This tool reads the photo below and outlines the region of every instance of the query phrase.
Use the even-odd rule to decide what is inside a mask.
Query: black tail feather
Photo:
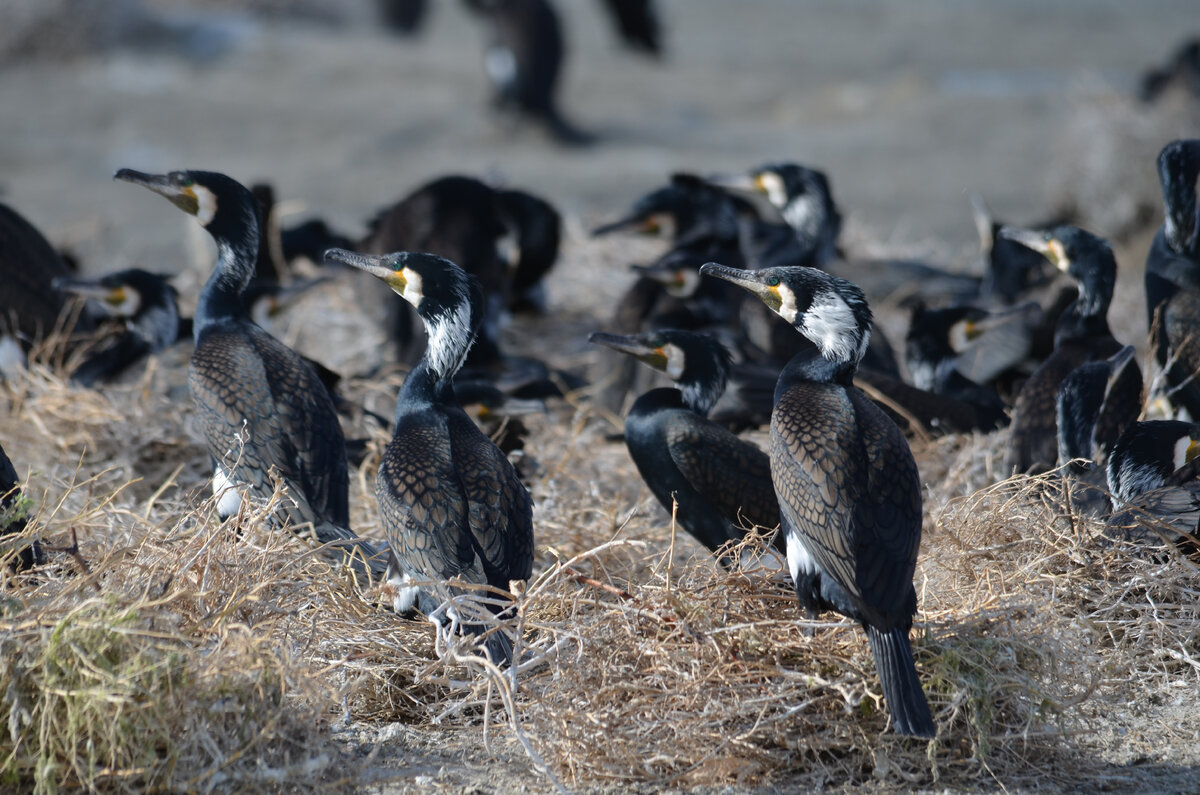
[[[885,631],[866,624],[866,629],[888,707],[898,733],[912,736],[931,738],[935,736],[936,730],[927,701],[917,674],[906,627],[897,626]]]

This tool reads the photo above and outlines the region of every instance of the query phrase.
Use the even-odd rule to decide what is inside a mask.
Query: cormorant
[[[558,142],[569,145],[590,144],[591,137],[567,121],[558,109],[556,98],[558,84],[566,54],[566,46],[558,13],[548,0],[464,0],[465,5],[487,21],[491,40],[486,49],[485,68],[494,89],[493,103],[499,110],[513,113],[541,124]]]
[[[108,274],[98,279],[60,278],[55,280],[55,288],[90,299],[88,311],[117,320],[123,325],[117,334],[101,342],[70,375],[73,380],[85,386],[92,386],[98,381],[112,380],[138,361],[175,343],[181,334],[176,291],[163,275],[136,269],[128,269]]]
[[[389,566],[388,581],[398,587],[394,608],[406,614],[423,598],[421,609],[429,613],[437,603],[410,582],[460,580],[508,592],[510,581],[528,579],[532,570],[533,553],[532,500],[511,463],[458,406],[452,379],[465,360],[483,312],[479,282],[449,260],[431,254],[402,252],[372,257],[332,248],[325,259],[356,267],[376,276],[414,307],[424,324],[429,342],[423,356],[406,378],[396,403],[394,435],[383,456],[376,481],[376,493],[393,561]],[[511,661],[511,641],[502,633],[492,633],[486,645],[496,663]]]
[[[1157,330],[1155,337],[1155,356],[1165,370],[1172,403],[1187,410],[1191,420],[1200,420],[1200,340],[1196,337],[1200,324],[1200,202],[1197,197],[1197,179],[1200,174],[1200,139],[1173,141],[1164,147],[1157,160],[1165,210],[1164,224],[1155,236],[1148,254],[1144,279],[1150,327]]]
[[[1112,356],[1123,347],[1112,335],[1106,318],[1116,279],[1116,261],[1107,241],[1076,227],[1060,226],[1043,232],[1005,227],[1000,234],[1043,254],[1057,268],[1073,277],[1079,285],[1080,295],[1059,318],[1056,326],[1054,351],[1023,384],[1014,405],[1010,439],[1006,456],[1006,466],[1014,472],[1038,474],[1053,469],[1058,458],[1056,404],[1060,386],[1068,374],[1084,363]]]
[[[1138,513],[1153,515],[1185,535],[1174,540],[1188,554],[1196,554],[1200,503],[1200,424],[1173,420],[1134,422],[1120,437],[1109,456],[1107,475],[1114,513],[1111,523],[1118,526],[1136,523]]]
[[[771,480],[769,456],[757,446],[741,439],[706,417],[724,390],[731,365],[730,354],[717,340],[706,334],[675,330],[661,330],[632,335],[592,333],[588,340],[629,355],[668,375],[678,388],[657,388],[644,393],[634,403],[625,418],[625,441],[635,465],[661,505],[671,513],[673,501],[678,505],[677,517],[684,529],[715,554],[728,543],[743,540],[747,523],[771,530],[779,524],[779,508]],[[784,551],[781,539],[776,546]]]
[[[470,363],[475,366],[492,366],[500,360],[499,331],[502,313],[509,300],[508,266],[498,247],[508,231],[494,189],[481,181],[468,176],[450,175],[435,179],[421,186],[399,201],[379,212],[370,223],[368,235],[354,248],[363,253],[377,255],[399,250],[427,252],[449,259],[479,280],[484,296],[484,314],[477,341],[471,350]],[[390,336],[396,345],[398,358],[406,363],[418,359],[420,334],[407,303],[393,299],[388,304]]]
[[[515,238],[514,252],[508,259],[510,286],[509,309],[541,312],[545,310],[544,280],[558,258],[562,232],[561,216],[549,202],[528,192],[514,189],[496,189],[496,200],[510,232]]]
[[[862,290],[848,281],[808,267],[788,267],[745,272],[709,262],[700,272],[727,280],[753,293],[813,344],[796,356],[780,374],[771,424],[770,464],[787,545],[789,566],[801,604],[809,615],[831,609],[860,622],[866,631],[897,732],[930,738],[937,732],[916,671],[908,635],[918,605],[913,580],[922,526],[921,485],[915,461],[900,429],[850,382],[870,342],[871,313]]]
[[[214,464],[214,492],[219,498],[218,510],[224,518],[236,512],[240,497],[236,487],[246,484],[256,496],[269,497],[273,491],[272,472],[284,481],[294,506],[283,511],[295,530],[310,525],[317,540],[360,549],[352,558],[360,571],[382,569],[373,549],[349,530],[348,479],[344,438],[332,401],[317,375],[302,357],[253,323],[248,316],[242,295],[252,277],[258,248],[258,217],[254,198],[244,186],[224,174],[202,171],[177,171],[157,176],[122,168],[114,178],[146,187],[195,217],[217,243],[218,261],[199,297],[193,325],[194,347],[187,376],[200,427]]]
[[[1057,398],[1058,463],[1062,465],[1081,460],[1104,471],[1111,450],[1125,429],[1137,420],[1142,404],[1142,381],[1140,369],[1134,360],[1135,348],[1127,345],[1111,357],[1086,363],[1076,368],[1063,379]],[[1075,464],[1070,471],[1081,475],[1085,468]]]
[[[69,327],[70,319],[63,316],[67,296],[52,285],[56,278],[68,278],[73,274],[63,258],[37,229],[18,213],[7,205],[0,203],[0,273],[4,286],[0,293],[0,340],[10,339],[20,347],[19,357],[22,363],[25,355],[33,345],[66,323],[68,331],[91,331],[92,325],[86,316],[81,316]]]
[[[20,491],[20,482],[14,466],[2,447],[0,447],[0,537],[22,533],[26,528],[28,521],[28,504]],[[46,561],[40,542],[35,539],[27,546],[21,548],[10,561],[9,566],[12,571],[18,572],[26,571]]]
[[[1140,370],[1134,362],[1134,346],[1126,346],[1111,357],[1082,364],[1065,377],[1059,389],[1056,406],[1058,442],[1058,464],[1063,468],[1072,504],[1088,513],[1097,515],[1105,513],[1110,506],[1106,488],[1106,469],[1110,453],[1125,428],[1136,422],[1142,406],[1142,382]]]

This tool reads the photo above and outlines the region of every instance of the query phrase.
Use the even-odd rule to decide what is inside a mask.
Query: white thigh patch
[[[237,487],[229,478],[221,466],[217,464],[214,468],[212,483],[213,494],[217,499],[217,509],[219,517],[223,520],[235,515],[240,508],[241,498],[241,493]]]
[[[789,570],[794,584],[801,573],[813,575],[819,571],[817,564],[801,541],[792,533],[788,533],[786,537],[786,545]]]

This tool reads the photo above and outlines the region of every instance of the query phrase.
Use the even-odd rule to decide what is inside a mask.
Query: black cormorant
[[[72,275],[67,263],[39,231],[23,217],[7,205],[0,203],[0,276],[5,287],[0,292],[0,355],[9,358],[9,353],[23,363],[25,355],[31,347],[64,324],[66,330],[88,331],[92,328],[87,316],[81,316],[73,322],[63,315],[67,296],[52,285],[56,278],[68,278]]]
[[[1015,401],[1006,464],[1012,472],[1037,474],[1051,470],[1058,460],[1056,406],[1060,386],[1067,375],[1084,363],[1112,356],[1123,347],[1111,334],[1106,318],[1116,279],[1116,262],[1110,245],[1104,240],[1077,227],[1060,226],[1043,232],[1005,227],[1001,235],[1042,253],[1057,268],[1073,277],[1079,285],[1080,295],[1061,315],[1056,325],[1054,351],[1024,383]]]
[[[1115,525],[1137,525],[1140,518],[1148,515],[1186,535],[1173,539],[1182,550],[1193,555],[1198,551],[1198,524],[1200,520],[1200,424],[1173,420],[1134,422],[1123,433],[1110,454],[1107,467],[1107,476],[1114,514],[1110,521]]]
[[[668,375],[678,388],[657,388],[644,393],[634,402],[625,419],[625,442],[640,474],[662,506],[670,512],[674,501],[678,506],[678,522],[714,554],[729,543],[743,540],[747,524],[773,530],[779,523],[779,508],[771,481],[769,456],[759,448],[706,418],[724,390],[731,365],[729,352],[714,338],[706,334],[676,330],[661,330],[632,335],[592,333],[588,340],[627,354]]]
[[[771,470],[787,545],[789,565],[800,601],[808,614],[831,609],[860,622],[866,630],[891,714],[900,733],[930,738],[937,732],[918,678],[908,636],[917,605],[913,580],[922,527],[921,486],[917,467],[902,432],[850,382],[870,340],[871,314],[862,290],[850,282],[811,268],[793,267],[741,271],[710,262],[701,272],[730,281],[753,293],[814,345],[790,361],[779,378],[771,424]]]
[[[123,326],[116,334],[100,343],[70,375],[73,380],[86,386],[115,378],[136,362],[175,343],[180,335],[180,320],[176,292],[165,276],[138,269],[128,269],[108,274],[98,279],[62,278],[54,280],[58,289],[90,299],[89,311],[99,316],[116,319]]]
[[[558,12],[548,0],[464,0],[465,5],[487,21],[490,38],[485,57],[485,68],[494,90],[494,104],[499,110],[512,113],[541,124],[559,142],[570,145],[587,144],[593,139],[574,126],[559,111],[556,95],[566,53],[566,45]]]
[[[1149,319],[1152,331],[1156,325],[1155,354],[1160,366],[1165,368],[1171,403],[1186,409],[1192,420],[1200,420],[1200,341],[1197,334],[1200,329],[1200,203],[1197,196],[1197,180],[1200,175],[1200,139],[1173,141],[1164,147],[1157,160],[1165,210],[1164,224],[1153,240],[1147,259],[1144,278]]]
[[[1111,357],[1086,363],[1076,368],[1063,379],[1057,398],[1058,463],[1062,465],[1083,460],[1085,467],[1075,465],[1070,469],[1078,475],[1091,464],[1104,470],[1110,452],[1125,429],[1137,420],[1142,404],[1142,380],[1140,370],[1134,359],[1135,348],[1127,345]]]
[[[344,438],[332,401],[318,376],[302,357],[253,323],[247,314],[242,295],[252,276],[258,247],[258,215],[254,198],[244,186],[223,174],[203,171],[178,171],[156,176],[122,168],[115,178],[146,187],[195,217],[217,243],[218,261],[198,300],[193,326],[195,347],[190,360],[188,380],[200,427],[214,463],[214,493],[219,495],[218,511],[224,516],[233,515],[240,498],[236,487],[245,484],[256,496],[269,497],[273,490],[272,476],[280,477],[290,492],[285,502],[295,503],[284,512],[294,528],[302,530],[309,524],[317,540],[361,548],[352,558],[362,571],[364,557],[372,571],[382,568],[373,550],[349,529],[348,476]]]
[[[22,533],[27,528],[29,504],[20,491],[20,481],[14,466],[2,447],[0,447],[0,539],[6,536]],[[12,558],[9,565],[11,570],[15,572],[26,571],[44,562],[45,558],[40,542],[35,539],[27,546],[21,547]],[[7,553],[0,554],[0,558],[7,557]]]
[[[449,260],[429,254],[401,252],[378,256],[363,255],[331,248],[325,259],[361,269],[379,278],[414,307],[424,324],[429,342],[423,356],[406,378],[396,403],[394,435],[381,460],[375,488],[393,561],[388,580],[399,587],[395,601],[396,612],[409,612],[423,596],[422,611],[437,603],[412,582],[458,579],[508,592],[510,581],[527,579],[531,575],[533,556],[532,500],[511,463],[459,407],[451,380],[465,361],[482,313],[482,298],[477,281]],[[512,654],[510,640],[501,633],[490,634],[487,643],[494,662],[507,662]]]

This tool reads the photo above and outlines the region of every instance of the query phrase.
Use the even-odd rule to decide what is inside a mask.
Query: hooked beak
[[[1001,237],[1015,242],[1041,254],[1060,271],[1067,272],[1070,262],[1060,241],[1047,233],[1034,230],[1022,229],[1006,226],[1001,229],[999,233]]]
[[[778,287],[766,284],[760,271],[737,269],[721,265],[715,262],[709,262],[700,267],[701,275],[709,275],[732,283],[754,294],[774,311],[778,311],[783,302]]]
[[[587,337],[590,343],[598,344],[632,356],[656,369],[665,371],[667,364],[667,357],[662,348],[650,346],[636,335],[619,335],[602,332],[594,332]]]
[[[337,248],[325,250],[324,257],[325,263],[335,263],[359,269],[371,274],[382,280],[398,293],[403,294],[407,281],[405,271],[406,251],[383,255],[368,255]]]
[[[114,288],[106,287],[97,281],[64,277],[56,277],[52,283],[53,289],[91,299],[106,300],[114,292]]]
[[[146,188],[166,198],[186,213],[198,217],[200,210],[200,201],[192,185],[185,186],[175,183],[169,175],[156,175],[148,174],[131,169],[123,168],[114,175],[114,179],[129,182]]]

